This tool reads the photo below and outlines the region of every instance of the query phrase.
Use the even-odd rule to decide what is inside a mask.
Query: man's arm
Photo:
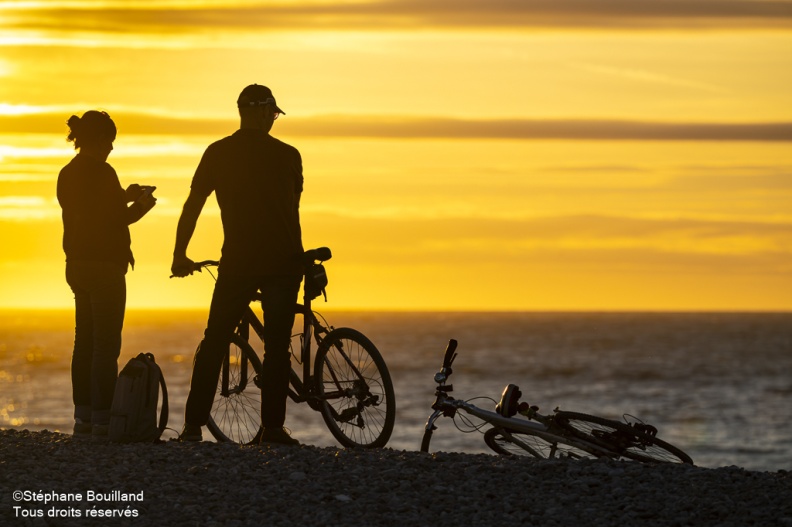
[[[176,241],[173,256],[173,261],[171,270],[174,276],[184,277],[192,274],[194,270],[194,262],[186,256],[187,248],[192,237],[199,217],[208,196],[198,194],[192,189],[185,203],[177,226]]]

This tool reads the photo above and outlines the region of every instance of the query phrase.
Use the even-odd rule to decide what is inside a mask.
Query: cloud
[[[42,196],[0,196],[0,220],[24,221],[29,220],[47,220],[60,217],[60,209],[55,199],[48,199]]]
[[[664,243],[672,239],[689,239],[691,243],[688,249],[692,252],[699,252],[695,244],[716,240],[743,238],[770,239],[786,244],[788,250],[792,250],[792,224],[782,222],[778,223],[749,221],[720,221],[684,218],[658,219],[595,215],[572,215],[537,218],[513,219],[481,218],[457,218],[438,220],[436,227],[438,231],[447,230],[446,235],[458,228],[459,232],[456,238],[503,239],[543,241],[559,247],[576,244],[563,241],[578,240],[581,247],[606,247],[623,242],[635,246],[652,245],[661,239]]]
[[[792,252],[792,222],[713,220],[693,218],[644,218],[624,216],[610,216],[593,214],[514,218],[474,216],[432,217],[388,217],[368,216],[364,222],[358,214],[347,214],[339,211],[309,214],[306,218],[325,229],[342,231],[364,229],[387,234],[366,239],[375,247],[379,239],[383,245],[393,245],[394,249],[401,251],[406,247],[420,245],[431,245],[438,241],[437,246],[450,245],[462,247],[463,241],[512,245],[516,247],[603,248],[626,245],[640,247],[651,246],[668,248],[668,240],[688,240],[684,252],[709,252],[706,246],[696,244],[729,239],[749,239],[766,240],[768,244],[784,247],[784,252]],[[744,252],[737,247],[725,247],[721,252]]]
[[[336,240],[338,232],[344,232],[347,239],[365,239],[366,243],[346,248],[346,258],[356,261],[384,261],[406,264],[417,261],[434,262],[463,262],[467,265],[529,264],[538,261],[553,262],[554,267],[572,267],[582,270],[597,267],[615,272],[626,269],[674,269],[679,271],[744,273],[753,272],[791,274],[792,222],[722,221],[681,218],[675,219],[649,219],[620,216],[578,215],[514,219],[467,217],[433,219],[429,218],[371,218],[363,222],[358,217],[324,214],[304,216],[304,224],[315,240]]]
[[[217,119],[188,118],[165,116],[158,116],[145,113],[129,112],[114,112],[109,112],[119,128],[119,133],[176,135],[209,134],[227,133],[237,128],[237,122],[232,119],[223,120]],[[45,111],[32,113],[24,115],[0,115],[0,133],[53,133],[67,135],[68,129],[65,123],[71,113],[66,111],[60,112]]]
[[[759,192],[763,194],[763,200],[768,203],[772,198],[785,199],[788,194],[792,194],[792,170],[780,171],[776,173],[768,172],[760,168],[748,176],[736,176],[725,174],[695,175],[679,176],[672,179],[667,186],[674,190],[687,193],[693,192],[698,193],[715,191],[721,193],[727,192],[741,194],[744,198],[747,192]]]
[[[730,141],[792,141],[792,123],[671,123],[613,120],[561,119],[544,119],[540,120],[520,119],[469,120],[445,118],[389,118],[317,117],[283,124],[283,132],[303,136],[332,136],[410,138],[509,139],[621,140]]]
[[[730,93],[730,90],[710,84],[661,74],[641,69],[616,68],[612,67],[592,64],[572,64],[572,66],[590,72],[607,75],[639,82],[645,83],[687,88],[707,93],[718,94],[723,94]]]
[[[333,115],[298,118],[291,117],[278,122],[278,135],[305,137],[344,137],[422,139],[525,139],[691,141],[759,141],[782,142],[792,141],[792,122],[720,123],[677,123],[613,120],[563,119],[509,119],[473,120],[433,117],[348,116]],[[126,112],[111,112],[121,134],[214,135],[231,133],[238,127],[235,119],[185,118]],[[26,115],[0,115],[0,133],[65,133],[65,113],[35,113]]]
[[[8,10],[6,26],[21,29],[42,29],[115,33],[162,33],[191,32],[208,29],[303,30],[366,30],[433,28],[597,28],[620,29],[715,28],[790,28],[792,24],[792,3],[785,1],[757,0],[604,0],[595,2],[587,0],[395,0],[344,2],[263,2],[259,4],[195,3],[165,4],[155,8],[148,3],[129,3],[116,0],[96,7],[96,3],[56,3],[51,8],[44,3],[38,8]]]

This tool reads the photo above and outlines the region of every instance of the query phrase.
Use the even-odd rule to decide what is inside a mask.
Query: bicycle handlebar
[[[457,355],[455,352],[458,342],[454,339],[450,339],[447,347],[445,353],[443,363],[443,368],[450,368]]]
[[[304,251],[302,258],[303,265],[309,266],[313,264],[317,261],[322,262],[330,260],[333,257],[330,249],[326,247],[321,247]],[[202,260],[204,261],[194,262],[193,271],[201,272],[202,269],[206,267],[218,267],[220,262],[215,260]],[[175,275],[171,275],[172,279]]]
[[[214,266],[214,267],[219,266],[219,261],[211,260],[206,260],[198,262],[194,262],[194,269],[195,271],[199,271],[203,268],[205,267]]]
[[[306,250],[303,254],[302,258],[303,262],[308,265],[312,264],[316,261],[322,262],[330,260],[332,257],[332,252],[327,246],[314,249]],[[213,260],[206,260],[198,262],[194,262],[194,271],[200,271],[203,267],[213,266],[215,267],[219,265],[219,261]]]

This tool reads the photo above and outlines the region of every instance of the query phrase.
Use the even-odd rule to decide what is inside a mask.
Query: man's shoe
[[[291,437],[285,428],[265,428],[261,433],[260,442],[265,443],[280,444],[290,446],[298,446],[300,445],[299,441]]]
[[[83,437],[92,436],[92,424],[89,422],[84,422],[82,419],[76,418],[73,430],[73,435]]]
[[[179,440],[183,442],[197,442],[202,441],[202,431],[200,426],[192,425],[185,423],[182,432],[179,437]]]
[[[108,434],[109,432],[109,424],[93,424],[92,429],[92,440],[95,441],[105,442],[109,440]]]

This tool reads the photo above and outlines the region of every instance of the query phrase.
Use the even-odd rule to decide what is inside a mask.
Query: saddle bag
[[[321,264],[311,264],[306,271],[305,276],[305,296],[310,300],[317,298],[320,294],[324,295],[325,301],[327,301],[327,297],[325,288],[328,284],[328,278],[324,266]]]

